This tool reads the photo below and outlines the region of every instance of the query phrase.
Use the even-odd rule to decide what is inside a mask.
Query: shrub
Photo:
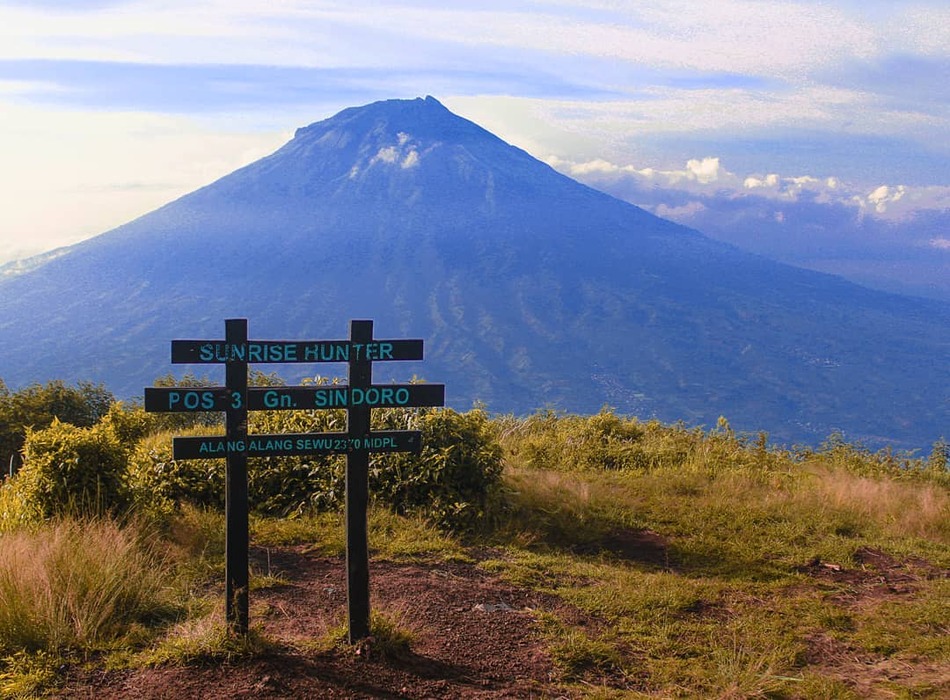
[[[284,515],[297,515],[311,510],[324,511],[341,507],[345,499],[345,457],[341,455],[315,455],[295,457],[262,457],[249,460],[249,495],[253,509],[261,514]],[[251,432],[263,434],[321,433],[346,430],[346,412],[342,409],[306,411],[260,411],[251,413],[248,424]]]
[[[26,491],[24,482],[20,478],[14,477],[0,484],[0,533],[31,527],[43,521],[42,512]]]
[[[79,382],[76,387],[71,387],[59,380],[51,381],[44,385],[34,384],[12,393],[0,379],[0,459],[5,467],[13,457],[19,457],[28,429],[38,430],[50,426],[55,419],[82,427],[93,426],[107,411],[115,399],[102,385],[95,385],[89,382]]]
[[[147,436],[138,443],[130,456],[128,468],[128,482],[132,496],[137,508],[147,513],[169,513],[179,504],[186,503],[203,507],[223,508],[225,493],[225,466],[223,460],[209,459],[176,461],[172,457],[172,433],[162,432]],[[209,431],[205,428],[196,428],[175,434],[204,434]]]
[[[475,409],[463,414],[449,409],[420,411],[408,421],[405,411],[381,411],[381,429],[404,429],[408,427],[422,431],[423,448],[420,454],[396,453],[378,455],[370,464],[370,493],[402,514],[419,513],[440,525],[452,529],[470,529],[484,515],[490,499],[500,481],[502,469],[502,452],[484,410]]]
[[[154,430],[154,416],[145,412],[141,406],[132,406],[117,402],[112,405],[99,423],[102,428],[112,433],[121,446],[129,453],[133,451],[137,443]]]
[[[129,495],[126,479],[126,452],[114,433],[101,424],[90,428],[81,428],[55,420],[48,428],[36,431],[28,431],[24,451],[24,465],[9,485],[43,518],[64,514],[98,514],[122,511],[128,505]]]
[[[484,512],[494,486],[499,482],[502,469],[501,452],[488,418],[481,409],[462,414],[451,410],[420,410],[392,409],[375,411],[373,430],[421,429],[423,442],[422,454],[395,453],[370,455],[370,495],[401,513],[422,515],[444,527],[469,528]],[[313,455],[298,457],[259,457],[248,459],[249,507],[259,514],[289,516],[341,508],[345,499],[345,455]],[[170,434],[164,433],[145,438],[134,451],[130,464],[130,482],[140,504],[165,511],[174,504],[186,502],[201,506],[223,506],[225,461],[218,459],[173,461]],[[346,419],[344,410],[318,411],[256,411],[249,416],[249,429],[252,434],[282,434],[344,431]]]

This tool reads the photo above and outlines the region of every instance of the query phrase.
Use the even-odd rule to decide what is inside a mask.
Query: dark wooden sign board
[[[439,406],[444,404],[444,385],[428,384],[393,384],[389,385],[374,385],[366,389],[354,388],[344,385],[273,387],[249,387],[247,393],[247,410],[297,410],[343,408],[365,405],[371,408],[386,408]],[[240,401],[240,396],[232,396],[227,387],[205,388],[163,388],[145,388],[144,404],[147,411],[170,412],[225,411],[231,404]]]
[[[346,454],[346,548],[349,639],[351,644],[369,635],[369,575],[367,525],[369,453],[374,452],[417,452],[422,448],[420,431],[370,431],[371,408],[444,406],[444,384],[372,385],[372,362],[423,359],[423,340],[374,340],[372,320],[352,320],[349,340],[291,341],[248,341],[247,319],[225,320],[225,340],[173,340],[170,346],[172,364],[225,364],[225,387],[145,388],[145,410],[156,412],[225,411],[225,436],[174,438],[173,459],[226,458],[226,621],[231,632],[244,635],[248,632],[249,544],[247,457]],[[316,410],[342,408],[347,410],[346,432],[302,434],[247,435],[248,410]],[[348,385],[272,387],[248,387],[248,365],[252,363],[312,363],[345,361],[348,365]]]
[[[240,451],[252,457],[265,456],[294,456],[320,454],[348,454],[359,449],[374,452],[418,452],[421,448],[421,434],[417,431],[381,431],[370,433],[363,437],[349,437],[347,433],[340,432],[301,434],[252,435],[245,441],[233,443],[223,436],[207,437],[174,437],[173,456],[174,460],[225,457],[230,453]]]

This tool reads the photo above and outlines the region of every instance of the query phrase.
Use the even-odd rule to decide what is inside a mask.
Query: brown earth
[[[882,686],[901,687],[928,687],[933,691],[920,697],[950,697],[950,665],[944,662],[933,662],[921,659],[892,658],[873,654],[857,649],[827,633],[817,633],[808,639],[807,663],[810,670],[843,682],[860,698],[897,697],[899,693],[881,690]],[[922,581],[950,577],[950,571],[938,568],[921,559],[898,560],[879,550],[864,547],[854,555],[856,567],[850,568],[816,560],[803,569],[820,583],[825,581],[839,591],[830,598],[844,610],[858,610],[884,602],[913,596]],[[911,691],[908,696],[919,697]]]
[[[257,566],[278,576],[287,583],[251,592],[251,627],[260,627],[266,639],[276,641],[276,649],[250,659],[221,663],[114,671],[72,669],[58,697],[79,699],[104,698],[168,699],[235,698],[566,698],[572,695],[556,686],[557,671],[546,652],[536,611],[549,611],[577,622],[579,614],[554,598],[505,584],[472,564],[438,562],[431,565],[374,560],[371,564],[371,606],[414,634],[409,652],[397,658],[382,658],[371,640],[358,648],[344,646],[328,650],[307,642],[324,637],[328,630],[346,620],[346,577],[344,560],[310,553],[301,546],[254,553]]]
[[[251,592],[251,623],[275,644],[272,650],[249,659],[115,671],[73,667],[56,697],[79,699],[126,698],[192,700],[200,698],[532,698],[567,699],[585,696],[585,690],[604,686],[649,691],[647,679],[625,678],[595,669],[570,687],[559,683],[560,674],[547,652],[538,614],[546,612],[595,634],[603,631],[603,623],[551,596],[510,585],[471,563],[403,563],[375,559],[371,564],[372,607],[414,634],[409,653],[386,659],[372,639],[357,648],[314,643],[346,620],[345,561],[340,557],[325,557],[300,546],[254,551],[255,569],[278,576],[283,583]],[[807,670],[841,681],[860,697],[893,697],[892,688],[929,685],[941,698],[941,688],[950,692],[950,669],[945,663],[889,658],[861,651],[827,633],[817,633],[808,639]],[[815,560],[802,570],[819,589],[825,589],[843,610],[853,610],[912,595],[923,580],[947,577],[950,573],[919,560],[900,562],[877,550],[858,551],[854,568]],[[665,560],[665,542],[649,533],[630,535],[614,533],[604,549],[620,556],[636,549],[636,559]]]

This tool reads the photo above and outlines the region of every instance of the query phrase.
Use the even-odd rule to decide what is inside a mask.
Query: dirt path
[[[404,563],[376,560],[371,562],[372,608],[414,635],[409,654],[385,659],[371,642],[358,650],[315,643],[346,621],[345,563],[342,557],[325,557],[298,546],[254,551],[255,568],[278,576],[284,583],[251,593],[251,623],[276,645],[272,652],[237,661],[117,671],[71,669],[57,697],[87,700],[113,698],[179,700],[245,698],[454,698],[522,698],[571,699],[584,696],[582,684],[570,690],[557,683],[559,673],[546,651],[538,614],[545,612],[596,635],[604,624],[556,598],[507,584],[471,563]],[[806,668],[851,689],[857,697],[892,697],[894,688],[931,688],[930,697],[942,697],[941,689],[950,688],[947,663],[872,654],[827,633],[817,631],[807,638]],[[857,567],[849,568],[816,560],[802,569],[846,613],[913,596],[921,582],[950,574],[919,560],[900,562],[876,550],[861,550],[856,557]],[[638,688],[636,678],[597,676],[587,680],[617,688]]]
[[[169,667],[123,671],[74,672],[59,697],[69,698],[164,698],[182,700],[202,698],[568,698],[554,683],[556,672],[546,653],[534,610],[558,611],[559,602],[503,583],[473,565],[443,562],[427,565],[374,561],[371,565],[372,606],[415,634],[410,653],[403,658],[382,659],[370,644],[358,654],[353,650],[307,651],[307,644],[346,619],[345,563],[342,558],[319,557],[299,547],[270,550],[270,568],[288,583],[251,593],[251,625],[262,625],[265,637],[278,642],[279,650],[251,660],[203,666]]]

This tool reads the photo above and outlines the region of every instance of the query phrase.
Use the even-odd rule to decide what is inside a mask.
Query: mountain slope
[[[349,318],[374,318],[379,337],[424,337],[428,359],[419,365],[379,365],[375,380],[404,379],[413,373],[446,383],[449,402],[463,408],[480,399],[492,410],[523,412],[546,405],[591,412],[607,402],[624,412],[710,425],[723,413],[740,429],[765,429],[781,440],[819,440],[836,428],[855,438],[923,447],[949,430],[950,306],[869,291],[830,276],[790,268],[734,249],[577,183],[428,99],[371,103],[302,129],[279,151],[133,222],[78,245],[30,272],[0,281],[0,376],[12,385],[54,377],[104,380],[121,395],[137,393],[156,376],[169,372],[168,341],[173,338],[222,336],[224,317],[248,317],[252,338],[344,338]],[[289,377],[300,367],[261,367]],[[312,366],[307,371],[327,373],[344,368]]]

